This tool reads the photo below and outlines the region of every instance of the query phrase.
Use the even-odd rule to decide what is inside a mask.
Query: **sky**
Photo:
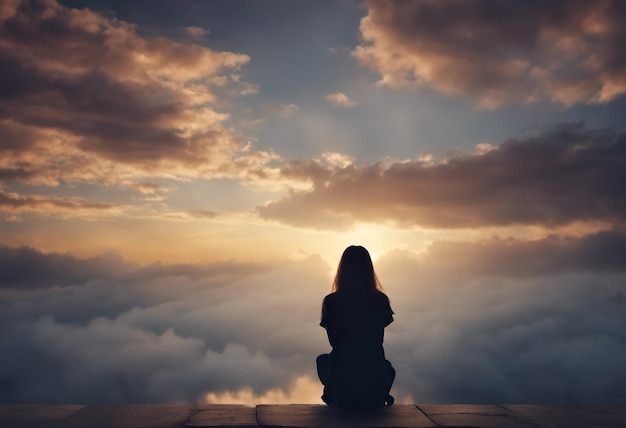
[[[324,329],[318,326],[322,299],[329,291],[340,254],[349,245],[365,245],[396,316],[385,332],[385,354],[398,372],[392,393],[402,403],[623,403],[626,399],[626,93],[626,3],[615,0],[478,1],[234,0],[226,1],[0,0],[0,367],[0,403],[321,403],[314,358],[330,350]]]

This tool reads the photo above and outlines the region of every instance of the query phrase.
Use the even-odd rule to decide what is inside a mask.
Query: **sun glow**
[[[425,235],[424,231],[418,230],[402,230],[391,227],[387,225],[368,223],[360,223],[358,226],[345,232],[339,233],[324,233],[324,240],[327,250],[319,253],[325,260],[335,267],[342,253],[347,246],[352,245],[360,245],[365,247],[370,254],[374,262],[381,256],[395,249],[409,249],[415,251],[422,251],[425,247],[431,238]]]

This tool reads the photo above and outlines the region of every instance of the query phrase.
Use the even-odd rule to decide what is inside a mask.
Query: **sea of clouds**
[[[41,252],[31,248],[0,248],[0,402],[74,403],[267,402],[318,402],[322,390],[315,373],[315,356],[330,349],[323,329],[318,326],[321,300],[329,291],[333,267],[317,256],[266,264],[227,262],[200,264],[134,264],[114,252],[91,258]],[[380,256],[375,266],[396,313],[394,322],[387,329],[385,341],[386,354],[398,371],[393,391],[400,400],[420,402],[506,403],[521,402],[546,403],[621,402],[625,401],[626,359],[626,276],[618,270],[544,268],[538,273],[480,271],[481,262],[460,264],[451,257],[459,244],[443,244],[421,256],[399,250]],[[444,253],[450,255],[450,265],[434,262]],[[495,240],[482,243],[483,247],[504,245]],[[561,260],[570,242],[554,257]]]

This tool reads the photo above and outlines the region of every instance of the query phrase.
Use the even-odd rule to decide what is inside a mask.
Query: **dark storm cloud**
[[[626,182],[626,135],[612,130],[587,130],[581,122],[556,127],[533,136],[509,139],[499,146],[468,155],[458,155],[438,163],[420,160],[381,162],[363,166],[350,165],[343,167],[324,166],[314,161],[292,162],[281,171],[285,177],[312,181],[313,189],[309,191],[293,191],[282,199],[258,208],[258,213],[263,217],[294,225],[321,228],[342,228],[359,221],[374,222],[388,221],[399,225],[447,228],[460,228],[490,226],[506,226],[524,224],[551,226],[567,224],[573,221],[594,221],[621,222],[626,219],[626,192],[622,183]]]
[[[595,103],[606,102],[626,92],[626,55],[623,48],[626,38],[626,31],[623,22],[626,17],[624,2],[605,0],[591,2],[582,0],[493,1],[473,0],[458,2],[373,0],[367,2],[368,15],[361,20],[361,31],[364,41],[353,53],[361,63],[379,73],[383,84],[398,86],[406,84],[430,85],[443,92],[472,98],[481,106],[491,108],[508,103],[527,103],[546,100],[568,106],[577,103]]]
[[[190,43],[181,43],[162,37],[143,37],[138,33],[135,25],[85,9],[73,9],[62,6],[54,0],[25,0],[4,4],[0,18],[0,116],[1,177],[7,180],[22,180],[54,185],[62,181],[93,181],[103,183],[128,182],[138,175],[197,176],[234,173],[232,160],[249,149],[221,124],[228,116],[217,111],[219,101],[215,94],[221,86],[237,91],[245,82],[240,81],[239,68],[249,60],[249,56],[228,52],[220,52]]]

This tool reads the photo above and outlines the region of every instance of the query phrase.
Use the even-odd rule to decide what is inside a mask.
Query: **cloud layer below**
[[[183,265],[129,263],[114,252],[90,259],[5,246],[0,253],[0,317],[3,327],[0,337],[0,401],[5,402],[118,402],[235,401],[242,402],[318,402],[322,386],[316,382],[314,358],[329,349],[323,330],[318,326],[320,302],[330,286],[329,266],[315,255],[303,260],[257,265],[234,263]],[[544,402],[548,403],[620,402],[626,399],[622,386],[626,378],[623,361],[626,356],[626,296],[623,267],[604,263],[593,249],[608,239],[606,232],[576,241],[547,239],[536,243],[492,240],[479,243],[438,243],[422,256],[399,250],[382,255],[375,264],[396,313],[396,320],[387,330],[385,348],[398,373],[394,391],[399,398],[421,402]],[[528,254],[543,253],[542,264],[521,274],[512,260],[531,265],[537,258]],[[625,245],[624,233],[614,232],[615,252]],[[467,261],[458,255],[471,255]],[[498,262],[499,269],[488,268]]]

